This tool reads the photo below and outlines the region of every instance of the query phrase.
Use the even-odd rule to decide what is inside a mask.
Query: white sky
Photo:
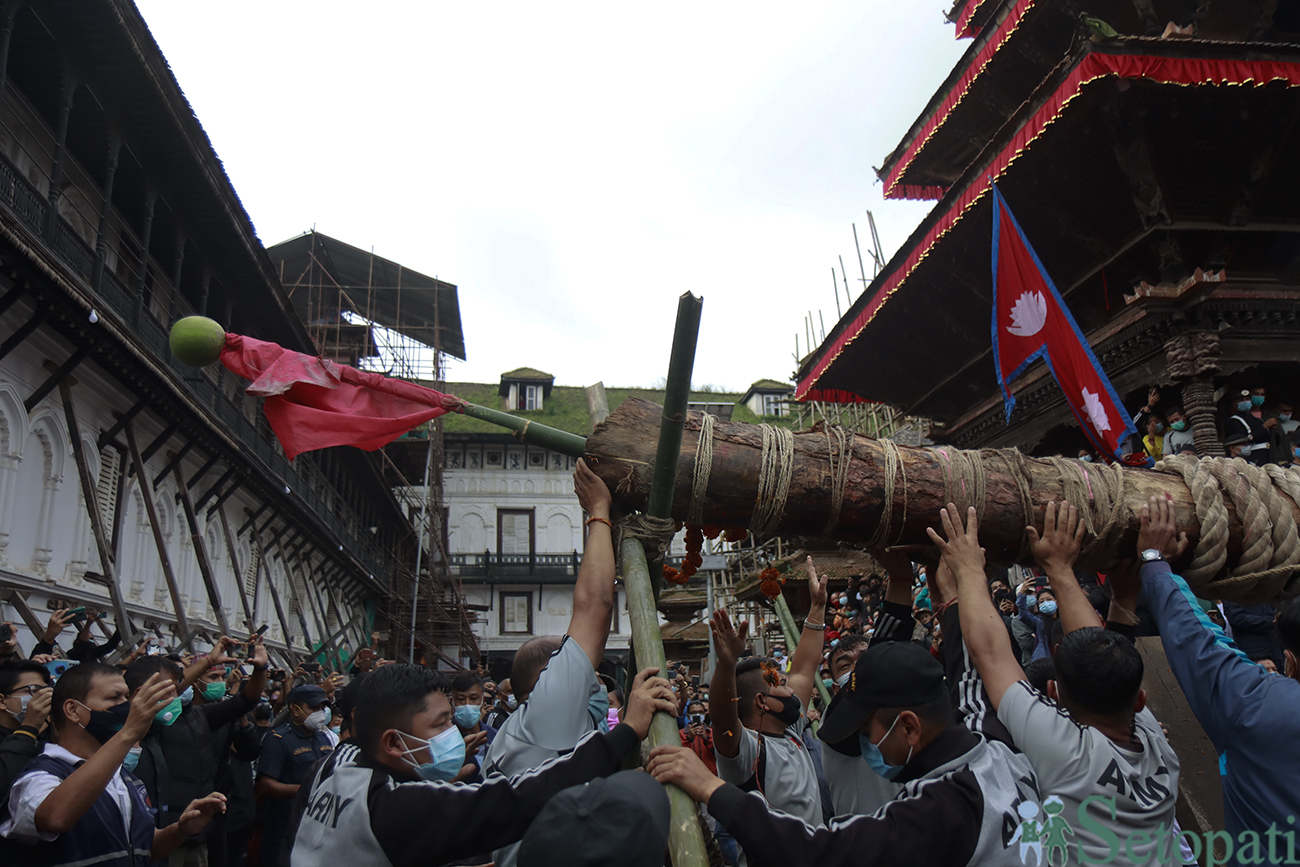
[[[519,365],[547,370],[562,384],[651,385],[665,374],[678,295],[687,289],[705,298],[694,382],[741,390],[758,378],[792,376],[794,339],[808,310],[824,312],[828,332],[837,315],[828,270],[843,254],[856,299],[861,290],[850,222],[868,246],[864,210],[873,210],[887,258],[904,241],[931,203],[884,202],[872,169],[893,149],[966,47],[941,19],[948,0],[860,0],[856,2],[661,4],[652,9],[604,3],[333,2],[136,0],[213,143],[263,242],[271,245],[312,228],[458,285],[468,360],[450,369],[451,380],[490,382]]]

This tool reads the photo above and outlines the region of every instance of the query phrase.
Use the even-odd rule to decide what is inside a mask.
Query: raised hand
[[[814,566],[812,556],[807,556],[806,565],[811,606],[812,612],[824,612],[828,599],[828,578],[824,575],[819,576]]]
[[[139,741],[148,731],[156,714],[164,708],[176,695],[176,683],[170,675],[159,672],[153,675],[137,690],[135,695],[130,701],[130,707],[127,719],[120,733],[132,743]]]
[[[1032,553],[1039,565],[1046,571],[1071,571],[1079,555],[1086,526],[1079,518],[1076,507],[1072,504],[1054,501],[1048,504],[1045,510],[1045,524],[1042,536],[1032,524],[1026,528]]]
[[[41,689],[30,698],[22,724],[40,730],[45,724],[51,712],[53,689],[48,687]]]
[[[579,459],[573,475],[575,492],[584,511],[590,516],[609,518],[612,496],[604,481],[589,468],[583,459]]]
[[[736,662],[747,648],[749,624],[747,620],[741,621],[739,629],[734,626],[726,609],[720,609],[713,614],[710,626],[714,637],[715,650],[720,665],[734,666]]]
[[[965,575],[977,574],[983,581],[985,560],[985,553],[978,540],[978,517],[974,507],[968,507],[966,525],[963,530],[956,505],[951,503],[940,511],[940,520],[944,533],[942,537],[931,527],[926,528],[928,534],[956,576],[960,579]]]
[[[676,716],[678,709],[677,702],[667,680],[654,676],[660,670],[656,667],[648,667],[641,670],[634,679],[633,686],[625,705],[623,721],[631,726],[642,740],[647,736],[654,713],[661,712]]]
[[[67,616],[69,609],[63,608],[54,611],[51,615],[47,623],[47,627],[43,636],[43,641],[49,644],[53,644],[70,621]]]
[[[226,809],[226,796],[218,792],[214,792],[203,798],[193,800],[185,809],[177,823],[179,831],[187,837],[196,833],[206,826],[213,816],[224,813]]]

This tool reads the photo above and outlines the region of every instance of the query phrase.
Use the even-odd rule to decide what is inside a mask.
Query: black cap
[[[309,684],[294,687],[287,696],[287,703],[305,705],[313,709],[319,708],[328,702],[328,696],[320,686]]]
[[[924,705],[946,695],[943,667],[927,650],[915,643],[890,641],[873,645],[859,657],[852,676],[826,709],[818,735],[821,740],[834,744],[855,736],[869,716],[878,708],[906,708]]]
[[[668,796],[663,786],[642,770],[629,770],[566,789],[554,796],[538,814],[521,840],[517,858],[517,867],[607,867],[611,863],[623,867],[662,867],[669,836],[670,812]]]

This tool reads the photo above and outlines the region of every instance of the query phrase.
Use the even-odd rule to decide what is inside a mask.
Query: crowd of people
[[[1242,458],[1255,465],[1275,464],[1283,466],[1300,465],[1300,419],[1293,419],[1294,406],[1289,397],[1270,401],[1265,386],[1257,385],[1250,388],[1232,391],[1218,398],[1221,409],[1215,421],[1216,439],[1222,441],[1229,455]],[[1164,398],[1160,389],[1155,386],[1149,390],[1146,403],[1132,417],[1138,432],[1123,444],[1121,452],[1128,464],[1149,466],[1165,457],[1183,454],[1198,454],[1190,421],[1181,405]],[[1093,450],[1086,448],[1080,450],[1078,457],[1091,461],[1097,459]]]
[[[274,670],[259,634],[242,643],[223,637],[207,653],[183,656],[146,643],[112,664],[119,640],[96,644],[87,629],[94,614],[55,611],[40,644],[21,655],[12,634],[0,651],[0,863],[18,865],[336,865],[663,865],[669,838],[669,783],[693,798],[711,864],[744,867],[856,864],[990,865],[1300,863],[1295,824],[1300,812],[1300,601],[1242,608],[1198,599],[1170,567],[1186,549],[1166,499],[1145,505],[1130,565],[1103,576],[1074,570],[1084,532],[1076,504],[1049,504],[1044,529],[1025,531],[1038,568],[1013,576],[986,564],[975,513],[948,507],[930,533],[942,559],[927,567],[898,551],[874,551],[884,573],[854,578],[833,591],[810,557],[805,565],[811,605],[796,644],[755,654],[750,619],[721,609],[710,616],[716,659],[706,681],[684,664],[643,668],[628,685],[600,673],[614,605],[615,563],[607,486],[580,461],[574,479],[590,532],[565,635],[530,639],[515,654],[508,679],[494,681],[481,670],[451,674],[382,659],[365,647],[345,673],[305,661],[292,671]],[[1180,760],[1147,703],[1137,636],[1157,633],[1191,710],[1221,756],[1225,826],[1208,834],[1178,827]],[[681,743],[643,747],[655,713],[675,717]],[[73,624],[79,630],[65,653],[57,644]]]

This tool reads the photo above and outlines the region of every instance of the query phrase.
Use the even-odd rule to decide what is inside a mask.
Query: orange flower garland
[[[781,679],[781,671],[769,660],[764,660],[760,665],[764,681],[772,686],[779,686]]]
[[[677,585],[685,585],[703,564],[702,551],[704,537],[715,539],[722,534],[726,541],[740,541],[747,537],[747,531],[743,528],[724,529],[715,525],[707,525],[703,527],[687,525],[686,530],[685,543],[686,553],[680,570],[666,564],[662,568],[663,577],[667,582]]]
[[[767,599],[774,599],[781,595],[781,585],[785,580],[780,573],[775,567],[769,566],[760,573],[760,591]]]

